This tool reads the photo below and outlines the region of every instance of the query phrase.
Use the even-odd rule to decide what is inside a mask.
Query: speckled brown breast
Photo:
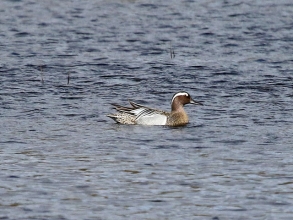
[[[185,111],[175,111],[177,112],[172,112],[168,118],[167,123],[168,126],[179,126],[187,124],[189,120],[188,121],[188,117]]]

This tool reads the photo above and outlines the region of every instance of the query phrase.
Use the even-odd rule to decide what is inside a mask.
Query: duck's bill
[[[196,105],[203,105],[203,103],[202,102],[194,101],[195,100],[190,100],[190,103]]]

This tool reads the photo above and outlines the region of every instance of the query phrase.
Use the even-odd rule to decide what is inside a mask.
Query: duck
[[[182,126],[188,124],[189,122],[188,116],[183,107],[185,104],[203,105],[201,102],[195,101],[192,99],[189,93],[182,91],[174,94],[171,101],[171,112],[167,112],[162,110],[159,110],[138,104],[129,100],[131,107],[127,107],[116,104],[112,104],[118,112],[114,114],[108,114],[107,117],[111,118],[116,122],[120,124],[135,125],[159,125],[174,126],[172,127],[178,126]]]

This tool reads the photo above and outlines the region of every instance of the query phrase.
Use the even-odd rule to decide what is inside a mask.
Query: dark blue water
[[[0,4],[0,157],[0,219],[222,219],[293,219],[293,55],[293,2],[288,0],[269,1],[137,1],[133,0],[87,1],[66,0],[62,1],[2,0]],[[170,103],[173,93],[183,90],[189,92],[195,100],[203,101],[205,106],[185,106],[191,122],[186,126],[178,128],[118,125],[104,115],[113,112],[109,103],[127,104],[128,99],[159,109],[170,110]]]

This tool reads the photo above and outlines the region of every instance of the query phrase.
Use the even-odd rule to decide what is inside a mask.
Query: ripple
[[[1,13],[0,76],[1,179],[0,218],[15,219],[79,219],[111,219],[215,219],[260,218],[292,219],[292,120],[293,116],[292,105],[292,47],[287,43],[292,41],[292,3],[288,0],[276,2],[268,1],[252,1],[247,3],[237,0],[232,2],[208,1],[154,1],[149,3],[136,1],[88,1],[85,5],[73,0],[53,2],[46,1],[34,2],[8,0],[0,2]],[[118,125],[105,116],[111,111],[111,103],[123,103],[130,98],[142,104],[165,110],[170,110],[170,99],[175,92],[183,90],[192,93],[195,100],[203,101],[205,105],[199,108],[185,106],[190,123],[180,128]],[[173,50],[176,56],[170,56]]]

